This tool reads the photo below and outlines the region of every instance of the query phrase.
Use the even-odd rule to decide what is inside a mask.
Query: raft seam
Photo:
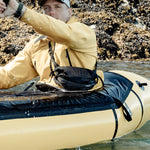
[[[118,119],[117,114],[115,109],[112,109],[114,115],[115,121],[115,129],[113,137],[111,141],[115,141],[114,140],[117,134],[118,128]]]
[[[136,128],[137,129],[140,125],[142,121],[144,114],[144,108],[141,100],[138,94],[132,89],[131,91],[135,94],[139,101],[140,102],[142,114],[141,115],[141,119],[139,123]]]

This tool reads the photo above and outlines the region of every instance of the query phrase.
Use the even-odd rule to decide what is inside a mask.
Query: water
[[[103,143],[99,143],[87,146],[81,147],[80,146],[80,150],[150,150],[150,120],[149,122],[142,127],[142,128],[127,135],[115,140],[116,141],[110,142],[112,141],[108,141]]]
[[[123,70],[133,72],[143,76],[144,77],[148,78],[149,80],[150,78],[150,62],[133,62],[125,61],[127,62],[121,61],[108,61],[106,62],[101,62],[98,64],[98,68],[104,70],[104,71],[111,70]]]
[[[99,143],[82,147],[78,147],[70,150],[150,150],[150,122],[148,122],[139,130],[127,135],[122,137],[118,139],[113,142],[109,141],[101,143]],[[104,71],[111,70],[124,70],[136,73],[150,79],[150,62],[145,63],[143,62],[132,62],[114,61],[110,61],[108,62],[99,62],[98,64],[98,68],[104,70]],[[25,89],[26,86],[30,84],[31,81],[30,81],[26,83],[18,86],[14,88],[8,90],[8,91],[17,90],[21,91],[21,90]],[[39,79],[37,78],[32,81],[36,81]]]

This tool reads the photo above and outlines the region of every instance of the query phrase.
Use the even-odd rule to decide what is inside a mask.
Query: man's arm
[[[34,27],[36,31],[40,33],[41,34],[48,36],[49,40],[54,41],[61,44],[67,45],[71,48],[75,50],[80,50],[85,49],[91,51],[91,49],[96,51],[96,37],[94,31],[92,31],[89,27],[78,22],[67,24],[64,22],[46,15],[38,13],[33,10],[31,10],[27,8],[24,6],[22,12],[23,10],[23,15],[20,20]],[[18,7],[18,2],[17,4],[16,0],[10,0],[10,1],[7,8],[0,16],[1,17],[7,16],[11,14],[12,15],[15,13]]]
[[[94,47],[96,50],[96,36],[93,30],[91,29],[87,26],[81,23],[77,22],[70,23],[66,23],[60,20],[54,18],[47,15],[42,14],[38,13],[35,11],[27,8],[24,14],[20,20],[32,26],[35,30],[41,34],[45,35],[50,39],[48,40],[54,41],[61,44],[67,45],[71,48],[75,50],[86,49],[88,50],[89,47],[90,51]]]
[[[29,42],[24,49],[25,50],[20,51],[18,55],[16,56],[14,60],[7,64],[6,66],[0,67],[0,89],[7,89],[23,83],[30,80],[34,78],[38,75],[32,64],[32,62],[29,55],[28,56],[27,50],[31,49],[30,48],[31,43]]]

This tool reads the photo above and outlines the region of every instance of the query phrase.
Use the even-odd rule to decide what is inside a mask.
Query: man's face
[[[42,7],[43,7],[44,12],[45,14],[50,16],[56,19],[58,19],[62,21],[67,22],[71,16],[72,12],[72,9],[67,7],[65,4],[60,2],[61,1],[55,0],[47,0]]]

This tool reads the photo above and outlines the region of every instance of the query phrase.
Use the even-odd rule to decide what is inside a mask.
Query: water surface
[[[104,71],[111,70],[123,70],[133,72],[143,76],[149,79],[150,79],[150,62],[133,62],[125,61],[127,62],[121,61],[107,61],[105,62],[103,61],[98,63],[98,68],[104,70]]]

